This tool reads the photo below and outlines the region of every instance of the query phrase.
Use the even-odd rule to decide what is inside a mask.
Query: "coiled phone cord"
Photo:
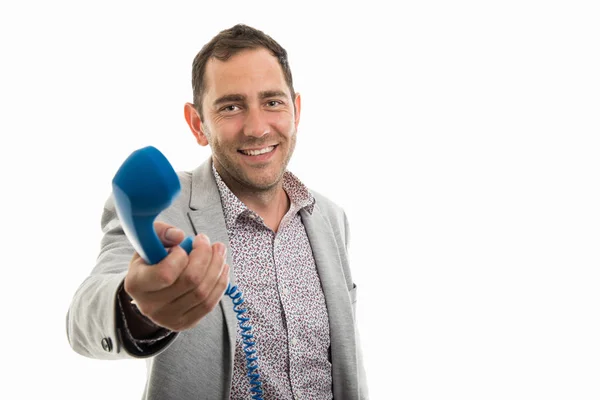
[[[156,264],[167,256],[167,251],[154,231],[153,222],[160,212],[170,205],[172,201],[181,191],[181,185],[177,175],[167,159],[159,150],[152,146],[147,146],[132,153],[119,168],[112,182],[115,207],[125,233],[135,249],[146,262],[150,265]],[[246,309],[241,309],[244,302],[241,291],[235,286],[229,284],[226,291],[227,295],[232,299],[242,335],[247,368],[251,386],[252,398],[256,400],[262,400],[262,385],[259,380],[258,365],[251,327],[248,323],[249,318],[244,316]],[[187,237],[179,244],[188,254],[192,251],[193,243],[193,237]]]
[[[245,300],[242,298],[242,292],[235,286],[229,284],[225,292],[232,300],[234,305],[233,309],[237,313],[237,317],[241,331],[241,335],[243,339],[244,347],[243,349],[246,357],[246,366],[248,371],[247,375],[250,380],[252,399],[259,400],[263,400],[262,397],[263,392],[261,388],[260,375],[257,371],[258,367],[258,363],[255,349],[253,348],[255,344],[253,335],[251,331],[253,327],[248,322],[249,318],[243,315],[246,313],[247,309],[241,307]]]

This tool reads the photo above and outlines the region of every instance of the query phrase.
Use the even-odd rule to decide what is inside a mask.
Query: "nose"
[[[250,136],[259,138],[268,134],[270,131],[269,125],[266,116],[262,110],[257,108],[251,107],[248,112],[244,125],[244,129],[243,131],[246,136]]]

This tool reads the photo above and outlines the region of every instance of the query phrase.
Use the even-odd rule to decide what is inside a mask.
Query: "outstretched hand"
[[[193,241],[192,250],[188,256],[185,250],[178,246],[185,238],[184,232],[165,223],[155,221],[154,228],[159,238],[168,251],[168,255],[156,265],[148,265],[136,252],[131,260],[124,284],[125,292],[132,298],[140,312],[156,324],[173,331],[182,331],[193,327],[216,306],[227,288],[229,267],[225,262],[226,247],[223,243],[211,244],[209,238],[203,234],[197,235]]]

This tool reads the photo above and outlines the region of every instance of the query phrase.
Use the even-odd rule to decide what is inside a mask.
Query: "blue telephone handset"
[[[158,214],[169,206],[179,193],[181,189],[179,179],[166,158],[155,148],[150,146],[136,151],[127,158],[118,171],[112,181],[113,192],[117,213],[127,236],[134,248],[147,263],[151,265],[159,263],[163,258],[167,256],[167,252],[154,230],[153,225]],[[192,247],[192,238],[188,237],[179,245],[189,253]]]
[[[159,150],[152,146],[148,146],[133,152],[124,162],[115,175],[112,182],[113,196],[117,213],[125,233],[134,248],[147,264],[151,265],[159,263],[168,254],[154,230],[154,222],[159,213],[166,209],[179,194],[181,189],[179,178],[167,159]],[[246,361],[253,399],[262,400],[262,392],[257,360],[249,318],[244,316],[246,309],[241,307],[244,302],[241,292],[236,287],[229,284],[225,292],[232,299],[243,339]],[[187,236],[180,245],[188,254],[191,252],[193,239]]]

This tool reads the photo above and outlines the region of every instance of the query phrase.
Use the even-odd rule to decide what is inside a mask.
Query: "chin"
[[[268,190],[274,187],[278,184],[279,181],[274,179],[251,179],[250,181],[249,179],[249,184],[254,188],[261,190]]]
[[[247,176],[246,182],[253,187],[257,189],[263,190],[267,190],[272,188],[276,186],[282,179],[283,173],[279,173],[275,174],[276,173],[261,174],[259,173],[252,176]]]

